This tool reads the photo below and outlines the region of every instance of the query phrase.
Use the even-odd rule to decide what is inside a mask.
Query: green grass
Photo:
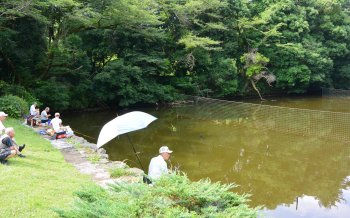
[[[69,139],[66,139],[67,142],[73,145],[75,149],[84,151],[87,156],[87,160],[91,162],[92,163],[96,164],[97,163],[101,160],[101,156],[95,152],[95,151],[90,148],[84,147],[83,146],[81,143],[77,142],[73,139],[67,138]]]
[[[92,163],[98,163],[101,159],[101,158],[98,154],[92,153],[93,154],[88,154],[88,155],[87,159]]]
[[[66,141],[74,146],[74,148],[78,149],[79,150],[83,148],[83,146],[81,145],[82,144],[77,142],[71,138],[67,138]]]
[[[113,168],[115,169],[111,169],[110,172],[112,178],[117,178],[123,176],[134,176],[135,174],[131,172],[127,171],[127,168]]]
[[[14,127],[16,132],[16,140],[19,145],[25,143],[26,147],[23,152],[27,157],[25,158],[13,158],[9,160],[9,166],[0,165],[0,217],[58,217],[53,209],[58,208],[68,208],[74,199],[73,193],[82,186],[91,184],[92,182],[89,177],[81,174],[70,164],[65,162],[63,157],[59,150],[53,148],[49,142],[30,129],[22,125],[16,120],[10,119],[5,122],[5,127]]]

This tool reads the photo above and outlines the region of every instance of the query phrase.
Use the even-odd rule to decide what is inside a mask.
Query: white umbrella
[[[97,143],[97,147],[99,148],[119,135],[145,128],[152,122],[158,118],[143,112],[137,111],[133,111],[135,112],[130,112],[125,114],[121,116],[119,116],[105,124],[102,129],[99,135]]]

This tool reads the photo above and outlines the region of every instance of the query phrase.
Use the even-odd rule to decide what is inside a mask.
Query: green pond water
[[[250,206],[262,205],[261,214],[267,217],[350,217],[350,148],[348,136],[350,129],[350,99],[343,99],[312,97],[271,99],[263,103],[250,101],[257,104],[233,104],[229,102],[206,101],[181,104],[165,108],[141,108],[137,110],[155,115],[158,119],[145,129],[128,134],[140,155],[142,163],[148,171],[149,160],[157,155],[160,145],[167,145],[174,151],[169,166],[173,168],[178,168],[184,172],[193,180],[205,178],[226,183],[234,183],[240,186],[233,191],[252,194]],[[75,130],[86,135],[97,138],[100,130],[105,123],[116,117],[116,111],[64,114],[62,117],[64,124],[69,125]],[[126,160],[129,165],[139,167],[134,154],[126,136],[121,136],[104,146],[111,160]],[[290,108],[309,109],[305,110],[288,109]],[[271,107],[265,105],[280,106],[282,107]],[[90,139],[91,143],[97,140]]]

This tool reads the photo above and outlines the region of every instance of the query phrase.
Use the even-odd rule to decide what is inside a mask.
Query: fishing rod
[[[136,156],[141,167],[144,172],[145,172],[145,170],[139,157],[138,153],[135,148],[135,147],[130,138],[129,134],[126,134],[129,142],[131,145],[133,149],[134,153]]]
[[[132,147],[134,153],[137,158],[138,161],[143,171],[145,172],[145,170],[143,166],[137,151],[136,150],[134,144],[132,142],[130,137],[128,133],[126,133],[128,140]],[[119,116],[118,112],[117,114],[116,112],[117,117]]]
[[[135,148],[134,145],[131,140],[129,134],[126,134],[129,142],[131,145],[136,156],[139,163],[141,167],[144,172],[144,173],[146,172],[139,157],[138,153]],[[143,176],[143,182],[147,184],[152,184],[152,182],[146,174],[145,173]]]

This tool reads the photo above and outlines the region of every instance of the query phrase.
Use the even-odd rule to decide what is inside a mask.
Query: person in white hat
[[[0,113],[0,136],[4,134],[5,128],[5,127],[2,122],[3,121],[7,118],[8,115],[2,111]]]
[[[167,164],[166,161],[170,159],[171,153],[174,151],[168,150],[170,149],[166,146],[162,146],[159,150],[159,154],[158,156],[151,159],[149,167],[148,175],[150,179],[155,180],[160,178],[163,174],[167,174],[168,172]]]
[[[57,113],[56,111],[55,116],[56,117],[51,120],[51,125],[54,131],[54,135],[53,135],[52,139],[56,139],[57,137],[57,136],[61,135],[66,134],[66,132],[63,127],[62,124],[62,120],[60,118],[60,113]]]

